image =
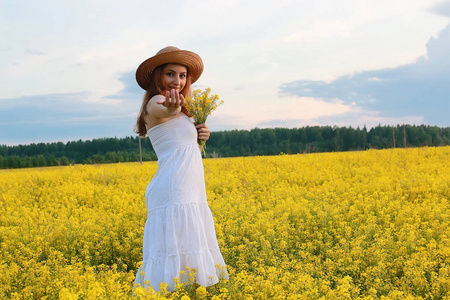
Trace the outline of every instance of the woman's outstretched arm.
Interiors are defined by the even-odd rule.
[[[167,91],[165,96],[161,95],[157,95],[151,98],[147,106],[147,112],[154,117],[164,119],[176,115],[181,111],[181,107],[184,103],[184,99],[183,95],[174,90],[170,90],[172,91]]]

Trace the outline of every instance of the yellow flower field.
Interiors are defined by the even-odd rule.
[[[177,292],[156,294],[139,288],[134,293],[140,299],[386,299],[450,299],[450,147],[377,150],[356,152],[208,159],[204,159],[208,200],[215,219],[219,243],[230,273],[230,279],[211,287],[181,286]],[[89,165],[0,171],[0,299],[132,299],[133,282],[138,263],[142,258],[142,237],[146,215],[143,191],[157,169],[156,161],[142,164],[134,163],[93,166]]]

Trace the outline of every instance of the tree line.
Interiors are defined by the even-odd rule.
[[[442,127],[423,125],[409,125],[383,126],[379,125],[368,130],[363,128],[320,126],[311,126],[290,129],[286,128],[275,128],[244,130],[236,130],[212,132],[207,144],[206,157],[223,157],[288,154],[320,152],[331,152],[402,147],[439,146],[450,145],[450,127]],[[109,138],[51,143],[41,143],[26,145],[10,146],[0,145],[0,169],[17,168],[55,166],[74,164],[93,164],[127,162],[134,162],[139,161],[139,137]],[[146,138],[141,140],[142,146],[142,160],[147,161],[158,160],[149,140]]]

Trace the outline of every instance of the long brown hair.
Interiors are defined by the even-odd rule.
[[[147,131],[145,121],[145,117],[148,113],[146,108],[151,98],[156,95],[163,95],[162,85],[162,72],[167,64],[163,64],[154,69],[151,75],[151,80],[149,86],[145,92],[139,115],[138,116],[134,131],[140,135],[138,136],[145,136]],[[186,83],[184,87],[180,92],[184,97],[191,96],[191,77],[188,70],[186,79]],[[189,114],[183,106],[182,108],[182,112],[189,116]]]

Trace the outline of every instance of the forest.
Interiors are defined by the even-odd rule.
[[[423,125],[409,125],[383,126],[379,125],[368,130],[364,128],[320,126],[308,126],[300,128],[272,128],[244,130],[235,130],[212,132],[210,138],[206,144],[206,158],[289,154],[323,152],[335,152],[406,147],[439,146],[450,145],[450,127],[442,127]],[[139,161],[139,136],[121,138],[108,138],[50,143],[37,143],[13,146],[0,145],[0,169],[70,165],[71,164],[95,164]],[[148,138],[141,138],[143,161],[158,160]]]

